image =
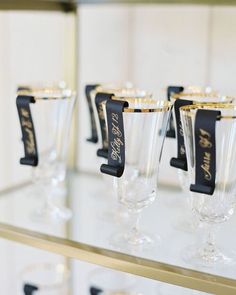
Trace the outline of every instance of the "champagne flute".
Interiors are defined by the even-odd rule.
[[[184,256],[185,261],[206,266],[211,266],[216,264],[235,263],[235,254],[217,246],[215,236],[215,232],[219,225],[230,219],[234,212],[235,194],[236,184],[234,175],[236,170],[236,152],[235,148],[236,134],[236,107],[232,104],[196,104],[194,105],[184,106],[180,108],[181,119],[183,126],[184,137],[188,164],[188,176],[186,179],[190,185],[191,195],[191,206],[192,210],[202,225],[201,230],[205,230],[204,235],[204,241],[199,244],[196,244],[185,249]]]
[[[177,137],[177,158],[171,158],[170,164],[172,167],[177,168],[177,172],[180,185],[184,193],[188,196],[188,185],[186,181],[188,170],[187,160],[186,156],[185,147],[179,108],[185,105],[199,103],[220,103],[218,104],[230,103],[233,101],[233,97],[225,96],[219,94],[208,87],[204,89],[197,87],[191,87],[186,88],[183,92],[171,94],[171,100],[174,106],[174,124]],[[193,214],[190,216],[186,216],[176,223],[175,221],[175,228],[188,232],[194,232],[199,225],[195,216]],[[185,207],[189,208],[191,201],[189,198],[186,198]]]
[[[69,136],[73,109],[75,101],[75,93],[69,89],[52,86],[43,86],[17,90],[17,105],[22,133],[22,137],[24,145],[25,157],[21,158],[20,164],[32,166],[32,179],[33,187],[32,194],[37,194],[38,197],[44,196],[45,198],[42,207],[37,209],[33,217],[38,220],[43,221],[53,220],[58,221],[65,221],[71,218],[71,211],[67,208],[63,206],[59,206],[54,203],[54,200],[61,195],[65,196],[66,192],[65,187],[66,172]]]
[[[113,236],[112,241],[113,245],[124,248],[128,245],[138,246],[143,245],[148,246],[154,242],[154,238],[140,230],[139,226],[140,214],[142,210],[152,204],[156,198],[157,194],[157,184],[159,165],[168,121],[170,112],[171,104],[165,101],[158,101],[151,99],[141,99],[129,98],[121,99],[116,96],[106,102],[106,107],[109,138],[109,148],[108,165],[102,165],[100,170],[104,173],[116,176],[117,195],[120,203],[127,208],[132,219],[132,226],[127,232],[123,232]],[[121,107],[124,106],[121,113],[116,113],[116,109]],[[113,118],[117,117],[118,122]],[[117,167],[112,167],[117,164]]]

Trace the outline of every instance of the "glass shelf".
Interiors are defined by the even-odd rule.
[[[69,205],[73,212],[73,219],[67,224],[34,221],[34,212],[43,202],[42,197],[37,197],[33,194],[31,185],[24,185],[2,192],[0,196],[0,237],[66,256],[119,270],[185,287],[216,294],[236,294],[236,265],[223,268],[209,269],[189,266],[182,260],[181,255],[184,247],[192,243],[194,239],[194,234],[182,232],[176,229],[174,225],[179,216],[183,216],[186,210],[182,202],[183,193],[174,188],[160,187],[159,196],[155,203],[148,208],[144,210],[141,222],[142,227],[152,233],[160,235],[162,239],[161,245],[148,250],[118,249],[111,246],[110,239],[113,233],[121,230],[128,226],[126,222],[118,222],[111,216],[116,203],[105,182],[98,176],[86,174],[70,173],[68,185],[69,192],[68,197]],[[223,226],[219,236],[226,246],[230,244],[231,249],[236,249],[236,237],[235,233],[236,223],[236,215]],[[59,196],[56,201],[61,204],[65,201]]]

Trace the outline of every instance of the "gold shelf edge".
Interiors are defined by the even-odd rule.
[[[0,0],[0,10],[30,10],[47,11],[51,11],[72,12],[76,12],[76,7],[77,7],[76,3],[75,3],[71,1],[47,1],[37,0],[33,1],[27,0],[11,0],[3,1],[5,0]]]
[[[8,194],[13,193],[18,190],[26,187],[30,185],[33,182],[30,180],[26,180],[26,181],[18,183],[13,184],[7,187],[0,189],[0,198]]]
[[[236,280],[226,278],[205,273],[179,267],[128,255],[76,242],[61,238],[51,236],[2,223],[0,223],[0,237],[43,250],[56,253],[57,254],[106,267],[140,276],[184,287],[214,294],[235,295],[236,293]]]
[[[179,5],[183,4],[196,5],[218,5],[222,6],[227,5],[236,5],[236,1],[234,0],[228,0],[224,1],[220,0],[145,0],[97,0],[77,0],[77,3],[82,5],[83,4],[160,4]]]

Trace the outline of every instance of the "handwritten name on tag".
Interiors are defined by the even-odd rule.
[[[204,172],[204,176],[206,180],[210,181],[212,178],[211,171],[210,173],[211,167],[211,153],[206,151],[205,150],[203,157],[203,163],[201,164],[201,168],[202,168]],[[201,128],[198,130],[200,131],[199,140],[199,145],[203,148],[207,149],[211,149],[212,147],[211,137],[210,133],[205,130]]]
[[[121,155],[121,146],[125,145],[121,138],[123,138],[123,135],[119,127],[119,115],[115,113],[112,113],[112,133],[114,136],[114,140],[110,142],[110,145],[112,148],[111,156],[113,160],[117,161],[117,159],[120,164],[122,162]]]
[[[37,144],[36,135],[35,133],[33,121],[30,108],[30,103],[35,103],[35,101],[34,97],[25,95],[19,95],[16,100],[16,101],[18,112],[21,128],[22,134],[22,138],[24,146],[25,155],[24,157],[20,159],[20,163],[24,165],[37,166],[38,164],[38,159]]]
[[[125,107],[128,107],[128,102],[115,100],[111,99],[107,101],[106,108],[108,127],[109,148],[108,149],[108,164],[103,164],[101,167],[101,172],[107,174],[117,177],[121,177],[123,174],[125,166],[125,134],[123,120],[123,111]]]
[[[36,150],[34,142],[33,126],[30,119],[30,115],[28,110],[24,108],[21,108],[20,111],[22,117],[21,122],[23,128],[24,126],[24,129],[27,135],[25,140],[27,153],[31,154],[35,154],[36,152]]]
[[[195,184],[191,184],[190,189],[191,191],[210,195],[214,194],[215,187],[216,171],[216,123],[220,115],[220,111],[214,110],[199,109],[196,113],[195,124]]]

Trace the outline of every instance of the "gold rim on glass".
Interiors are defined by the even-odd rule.
[[[32,96],[33,96],[35,100],[45,100],[64,99],[69,99],[73,96],[75,96],[75,92],[69,89],[62,89],[54,87],[41,87],[43,88],[32,87],[32,88],[20,90],[17,91],[17,95]]]
[[[198,109],[223,109],[236,110],[236,105],[232,104],[212,103],[195,103],[197,104],[189,105],[188,105],[180,107],[180,109],[185,115],[189,116],[193,116],[194,114],[190,112],[191,110]],[[219,117],[218,115],[218,119],[236,119],[236,116],[224,116],[220,115]]]
[[[174,93],[171,95],[171,99],[177,100],[178,99],[186,99],[186,100],[193,97],[202,98],[206,97],[207,98],[213,98],[217,99],[222,98],[222,101],[218,102],[200,102],[201,103],[214,103],[218,104],[227,103],[232,103],[235,99],[235,97],[229,96],[221,95],[216,92],[202,92],[188,93],[183,92],[179,93]],[[193,100],[193,104],[198,103],[198,102],[194,101]]]
[[[122,87],[122,85],[100,85],[96,87],[93,91],[96,93],[102,92],[103,93],[113,94],[118,97],[127,97],[123,94],[125,93],[129,93],[129,95],[127,95],[128,98],[131,92],[134,94],[130,97],[140,98],[138,99],[145,98],[152,99],[152,93],[145,90],[133,87],[128,87],[130,86],[125,87],[125,83]]]
[[[129,102],[127,103],[147,104],[151,104],[154,106],[151,108],[145,108],[147,107],[142,108],[142,107],[137,108],[133,108],[129,107],[124,108],[124,112],[129,113],[142,113],[161,112],[165,112],[170,110],[172,106],[172,103],[168,101],[160,100],[156,100],[147,98],[127,97],[121,97],[113,96],[112,99],[115,100],[119,101],[120,100]],[[105,101],[104,104],[106,103]]]

